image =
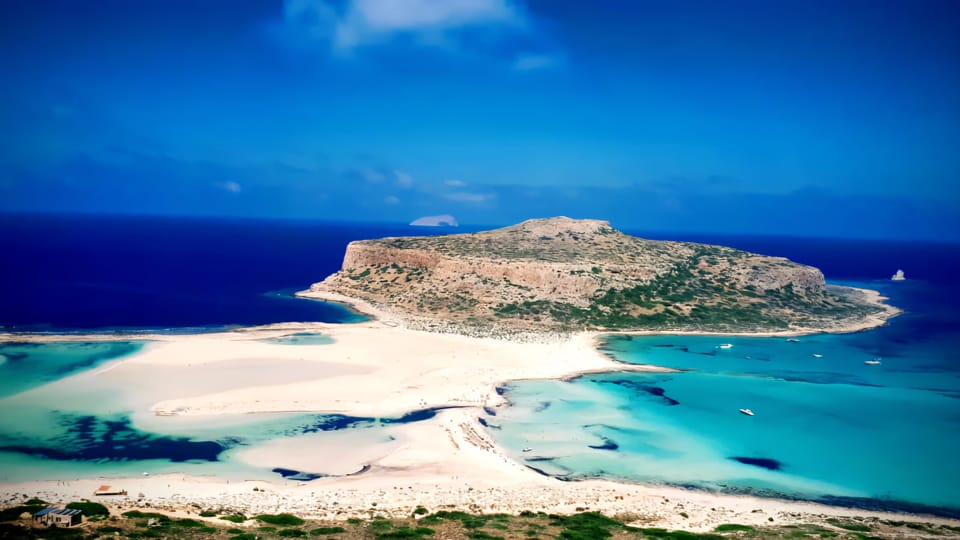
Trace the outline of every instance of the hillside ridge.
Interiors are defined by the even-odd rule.
[[[529,220],[507,227],[480,232],[436,236],[396,237],[351,242],[347,248],[341,270],[311,287],[311,292],[328,292],[359,299],[406,320],[454,322],[472,327],[496,327],[536,331],[619,330],[661,330],[739,332],[809,330],[829,330],[884,311],[884,306],[866,300],[857,290],[828,286],[819,269],[783,258],[755,254],[723,246],[643,239],[622,233],[603,220],[559,217]]]

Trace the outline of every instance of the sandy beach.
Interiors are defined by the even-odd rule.
[[[129,496],[109,499],[125,507],[148,507],[181,514],[197,514],[201,509],[234,510],[249,514],[284,511],[308,517],[336,519],[377,515],[407,516],[419,504],[431,510],[455,508],[477,512],[495,512],[600,510],[646,526],[707,530],[720,523],[781,524],[808,522],[827,516],[871,516],[956,524],[949,520],[853,510],[808,503],[596,480],[566,482],[539,474],[513,458],[491,438],[478,420],[483,408],[504,405],[495,388],[506,380],[561,379],[595,371],[658,370],[662,368],[619,364],[596,349],[596,332],[517,341],[410,330],[396,317],[368,305],[350,303],[353,308],[376,317],[360,324],[286,324],[210,334],[137,336],[150,341],[141,352],[55,382],[67,398],[75,387],[88,392],[115,388],[135,419],[145,425],[157,418],[207,418],[269,412],[336,413],[353,416],[394,417],[425,408],[446,408],[424,421],[389,426],[385,432],[334,433],[274,441],[235,453],[235,459],[256,466],[283,463],[333,476],[310,481],[240,481],[175,474],[125,478],[66,478],[58,480],[0,484],[0,500],[15,502],[27,494],[53,502],[90,498],[95,488],[105,482],[128,490]],[[297,332],[317,332],[334,339],[332,344],[286,345],[270,339]],[[65,336],[7,335],[0,340],[63,341]],[[864,322],[865,327],[880,325],[887,318],[878,316]],[[323,298],[348,303],[349,298]],[[114,336],[93,336],[97,339],[118,339]],[[91,336],[69,336],[77,341]]]

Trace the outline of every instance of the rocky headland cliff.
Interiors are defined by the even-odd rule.
[[[894,311],[856,289],[827,286],[820,270],[777,257],[759,255],[725,247],[683,242],[653,241],[627,235],[612,228],[607,221],[558,218],[530,220],[510,227],[477,233],[427,237],[386,238],[349,243],[341,270],[311,287],[313,294],[334,293],[365,301],[408,322],[441,321],[469,327],[494,327],[525,331],[620,330],[671,330],[732,332],[837,330],[867,319],[887,316]]]

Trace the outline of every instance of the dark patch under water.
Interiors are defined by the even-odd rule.
[[[332,431],[353,428],[360,424],[371,423],[375,420],[372,418],[348,416],[335,414],[336,415],[318,415],[315,421],[299,429],[301,434],[316,433],[322,431]]]
[[[280,474],[284,478],[297,481],[310,481],[327,476],[327,475],[315,473],[307,473],[291,469],[281,468],[272,468],[272,472]]]
[[[108,344],[105,349],[95,352],[87,354],[66,365],[61,366],[57,369],[56,374],[62,376],[88,368],[93,367],[106,360],[111,360],[115,358],[133,353],[142,348],[142,343],[138,342],[116,342]]]
[[[60,379],[70,374],[94,367],[106,361],[136,352],[142,347],[142,342],[132,341],[104,342],[79,342],[67,344],[32,343],[16,342],[0,344],[0,357],[6,360],[0,363],[0,396],[10,395],[21,392],[42,384]]]
[[[23,441],[8,437],[0,436],[0,451],[13,452],[61,461],[98,461],[103,462],[118,461],[165,460],[176,463],[191,461],[218,461],[220,454],[226,449],[243,444],[243,440],[233,437],[227,437],[213,441],[198,441],[183,437],[171,437],[140,431],[131,425],[131,420],[127,417],[101,418],[91,415],[61,415],[58,422],[64,429],[63,434],[44,441]],[[276,436],[289,436],[354,428],[363,425],[412,423],[433,418],[442,407],[415,411],[396,418],[372,418],[341,415],[317,415],[305,424],[294,428],[276,432]],[[291,470],[279,468],[273,472]],[[301,473],[308,476],[314,473]],[[298,470],[291,474],[300,474]]]
[[[600,437],[604,443],[600,445],[588,445],[588,447],[592,449],[603,450],[607,450],[614,451],[620,448],[618,444],[610,438],[604,437]]]
[[[482,418],[478,417],[478,420],[481,425],[488,429],[496,430],[500,430],[502,429],[500,425],[494,424],[493,424]]]
[[[130,419],[125,417],[114,420],[101,419],[94,416],[64,416],[62,422],[66,427],[67,435],[59,440],[51,440],[49,445],[13,444],[0,446],[0,451],[16,452],[61,461],[122,461],[164,459],[172,462],[201,461],[218,461],[218,457],[227,447],[222,443],[211,441],[194,441],[187,438],[166,437],[145,433],[132,427]]]
[[[29,354],[21,352],[10,351],[4,348],[0,348],[0,351],[11,365],[20,362],[29,358]],[[23,347],[32,345],[36,346],[39,344],[28,344],[17,342],[5,344],[10,347],[15,346]]]
[[[541,469],[529,465],[525,465],[528,466],[526,467],[534,471],[543,476],[549,477],[553,477],[554,476]]]
[[[662,398],[667,404],[672,406],[679,405],[680,402],[666,395],[665,394],[665,389],[661,387],[655,386],[641,385],[639,389],[648,393],[648,394]]]
[[[534,411],[535,412],[542,412],[546,410],[552,406],[552,402],[550,401],[540,401]]]
[[[396,418],[388,417],[383,418],[361,417],[335,414],[329,415],[317,415],[314,421],[296,430],[297,433],[304,434],[353,428],[363,425],[373,425],[378,422],[384,424],[403,424],[417,422],[430,419],[436,416],[437,412],[452,407],[438,407],[412,411]]]
[[[760,467],[769,470],[777,471],[782,470],[783,464],[777,460],[769,458],[746,457],[736,456],[728,458],[744,464]]]
[[[405,414],[397,418],[383,418],[379,419],[380,422],[386,424],[403,424],[417,422],[427,420],[435,417],[438,412],[447,409],[458,408],[460,407],[451,407],[438,407],[416,410]]]
[[[385,424],[402,424],[416,422],[430,419],[436,416],[437,412],[437,409],[424,409],[407,413],[397,418],[383,418],[379,420]]]
[[[764,378],[779,379],[788,382],[795,382],[815,384],[845,384],[853,386],[879,388],[883,388],[884,385],[869,383],[865,381],[857,375],[831,372],[805,372],[783,371],[770,371],[766,372],[758,373],[747,372],[744,374]]]
[[[636,380],[626,379],[615,379],[611,380],[599,379],[594,379],[593,382],[604,384],[611,384],[634,390],[635,392],[648,394],[660,398],[667,405],[672,406],[679,405],[680,402],[666,395],[664,388],[657,386],[645,384]]]

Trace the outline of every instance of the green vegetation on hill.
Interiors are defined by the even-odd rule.
[[[624,288],[612,287],[597,293],[591,300],[589,307],[579,307],[569,303],[541,300],[499,304],[493,309],[497,317],[529,319],[547,316],[569,328],[620,329],[779,330],[787,329],[792,322],[813,323],[816,318],[837,318],[861,316],[876,312],[878,308],[862,305],[841,296],[818,293],[798,293],[790,283],[779,289],[758,290],[755,286],[734,287],[729,280],[722,280],[701,268],[702,263],[715,257],[717,248],[701,247],[690,258],[648,282]]]
[[[515,226],[473,234],[369,240],[351,243],[342,270],[323,282],[327,289],[378,304],[396,313],[472,326],[565,331],[586,329],[728,331],[772,331],[790,328],[829,329],[883,310],[856,295],[827,287],[819,270],[784,259],[757,255],[726,247],[680,242],[651,241],[622,234],[603,222],[558,218],[528,221]]]
[[[5,522],[17,520],[24,513],[32,514],[46,507],[46,503],[37,504],[36,502],[32,504],[27,504],[19,505],[0,510],[0,522]]]
[[[254,518],[259,521],[273,525],[288,526],[298,526],[304,523],[303,519],[288,513],[282,513],[274,515],[269,514],[259,515]]]
[[[73,502],[66,505],[66,508],[71,509],[77,509],[82,511],[84,515],[88,517],[97,516],[109,516],[109,511],[105,505],[95,502],[84,501],[80,502]]]
[[[559,539],[563,540],[646,539],[669,540],[780,539],[809,539],[834,538],[841,540],[880,538],[913,538],[921,535],[933,538],[955,538],[960,528],[946,525],[865,518],[825,519],[819,524],[752,526],[728,523],[717,526],[712,532],[697,533],[688,531],[629,525],[622,519],[613,518],[597,512],[583,512],[571,515],[559,515],[525,511],[518,515],[498,514],[474,514],[460,511],[412,512],[402,519],[375,517],[366,520],[353,518],[345,521],[310,521],[290,514],[262,515],[256,518],[259,522],[277,525],[239,528],[233,525],[215,525],[214,521],[186,518],[173,518],[163,514],[135,510],[78,528],[68,529],[33,528],[27,520],[18,520],[22,509],[46,506],[35,502],[0,510],[7,523],[0,523],[0,539],[64,538],[82,540],[102,538],[174,538],[186,540],[214,539],[227,540],[269,540],[285,538],[316,538],[354,540],[432,539],[437,538],[478,540]]]

